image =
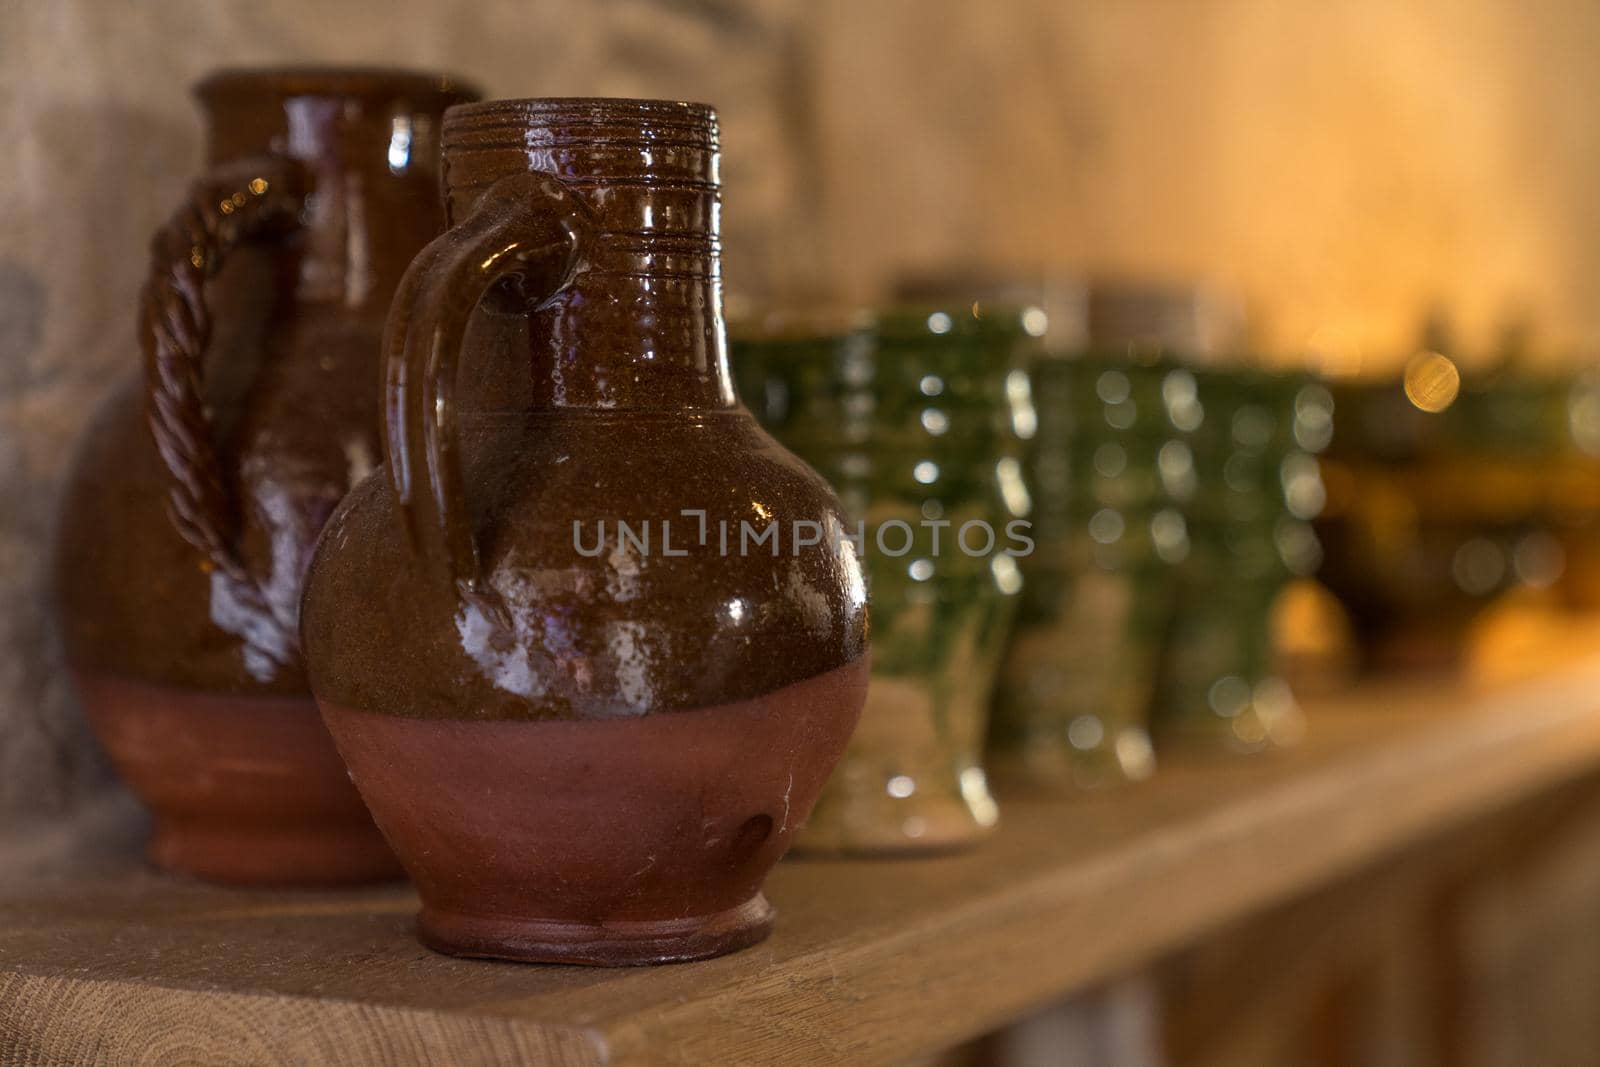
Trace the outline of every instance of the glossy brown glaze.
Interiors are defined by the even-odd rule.
[[[272,819],[272,790],[209,793],[206,751],[254,748],[264,759],[289,761],[281,719],[299,715],[294,751],[306,754],[305,781],[327,779],[307,795],[338,799],[330,819],[355,799],[324,737],[314,755],[317,720],[298,650],[298,610],[302,575],[316,535],[340,498],[381,458],[380,344],[387,307],[408,262],[444,225],[437,202],[439,126],[445,107],[472,96],[438,76],[403,71],[228,71],[204,80],[197,89],[208,122],[208,170],[152,243],[151,271],[139,312],[146,374],[117,389],[86,432],[67,487],[58,553],[59,590],[68,654],[88,710],[113,759],[157,816],[156,863],[195,874],[243,880],[222,818],[210,819],[207,805],[244,823]],[[274,882],[329,881],[345,853],[351,878],[381,873],[367,855],[380,839],[368,821],[365,847],[312,858],[309,852],[262,876]],[[194,759],[152,762],[119,746],[160,729]],[[242,714],[237,708],[259,698],[279,698],[273,717]],[[163,689],[184,712],[170,719],[150,693]],[[183,829],[211,819],[204,840],[181,844]]]
[[[363,793],[421,887],[428,943],[468,955],[636,964],[726,951],[761,937],[770,921],[757,890],[837,758],[862,706],[867,648],[864,582],[854,549],[831,538],[794,549],[792,523],[840,524],[838,505],[824,481],[765,434],[735,398],[725,352],[717,230],[717,135],[713,112],[701,106],[641,100],[505,101],[452,109],[444,126],[447,191],[453,229],[419,257],[398,293],[387,339],[389,468],[359,485],[329,523],[312,567],[302,619],[312,683]],[[788,828],[735,864],[721,851],[731,828],[769,819]],[[782,546],[739,551],[743,523],[780,526]]]

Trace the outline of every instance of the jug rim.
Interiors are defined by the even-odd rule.
[[[205,101],[237,95],[413,97],[437,96],[465,103],[478,99],[482,94],[472,83],[445,72],[382,66],[228,66],[212,71],[194,85],[194,95]]]
[[[468,128],[509,118],[536,122],[570,124],[609,123],[635,121],[716,128],[718,118],[716,108],[710,104],[681,100],[620,97],[571,97],[506,98],[466,102],[451,107],[445,115],[446,130]]]

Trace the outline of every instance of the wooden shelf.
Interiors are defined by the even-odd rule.
[[[1600,662],[1589,662],[1528,682],[1476,694],[1455,682],[1376,683],[1311,708],[1311,738],[1292,755],[1255,759],[1169,760],[1152,782],[1122,792],[1073,800],[1010,802],[997,838],[973,854],[914,861],[786,861],[768,885],[780,922],[769,942],[723,960],[642,970],[611,971],[463,961],[432,954],[411,939],[413,897],[403,888],[343,894],[220,891],[135,871],[114,879],[13,881],[0,889],[0,1062],[454,1064],[889,1063],[976,1036],[1088,984],[1144,962],[1225,923],[1357,871],[1382,857],[1600,768]]]

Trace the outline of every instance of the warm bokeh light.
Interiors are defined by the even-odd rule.
[[[1460,389],[1460,373],[1452,360],[1436,352],[1421,352],[1408,361],[1404,373],[1404,386],[1407,397],[1420,410],[1431,413],[1443,412],[1455,401]]]

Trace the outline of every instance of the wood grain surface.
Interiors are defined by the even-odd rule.
[[[403,887],[344,894],[224,891],[131,870],[116,878],[0,881],[0,1064],[538,1064],[889,1064],[974,1037],[1083,987],[1142,964],[1222,927],[1600,767],[1600,660],[1490,691],[1437,680],[1374,684],[1311,708],[1311,740],[1294,754],[1254,759],[1174,757],[1152,781],[1123,792],[1064,800],[1012,799],[996,837],[978,852],[914,861],[786,861],[768,889],[779,910],[778,930],[769,942],[725,959],[653,969],[611,971],[466,961],[431,954],[411,938],[414,897]]]

